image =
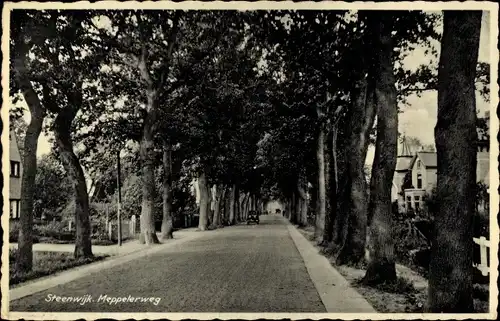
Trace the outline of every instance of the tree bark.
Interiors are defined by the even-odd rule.
[[[241,221],[244,221],[245,219],[245,210],[247,198],[247,194],[242,194],[240,197],[240,216]]]
[[[337,218],[337,208],[338,204],[337,199],[338,188],[337,153],[337,135],[338,129],[336,125],[331,129],[331,150],[330,148],[331,155],[328,168],[329,172],[328,178],[329,182],[328,187],[329,209],[327,214],[325,218],[325,225],[323,237],[323,244],[326,245],[330,244],[334,239],[334,223]]]
[[[71,138],[71,128],[72,122],[77,112],[77,108],[65,108],[59,112],[55,120],[54,126],[55,138],[61,159],[67,174],[70,178],[72,182],[74,190],[75,212],[75,231],[76,229],[74,258],[87,257],[93,257],[91,241],[91,228],[89,210],[89,201],[85,179],[83,171],[78,159],[73,150],[73,144]],[[73,103],[74,106],[79,106],[81,97],[77,97]]]
[[[291,220],[291,209],[292,199],[291,197],[287,197],[285,203],[285,215],[283,216],[289,220]]]
[[[377,13],[377,16],[373,16],[376,28],[374,40],[377,57],[378,72],[376,72],[375,89],[375,99],[377,110],[377,135],[375,157],[372,167],[370,201],[370,207],[368,211],[369,243],[369,264],[363,282],[367,284],[376,284],[396,281],[396,273],[394,255],[394,246],[391,198],[391,191],[393,178],[396,165],[398,130],[398,114],[395,81],[392,60],[393,44],[391,35],[392,27],[392,15]]]
[[[473,230],[472,220],[474,211],[474,194],[476,183],[477,152],[476,147],[477,138],[476,123],[475,81],[482,13],[478,11],[445,11],[438,79],[438,118],[435,130],[437,157],[437,209],[435,219],[435,228],[431,251],[427,311],[435,313],[473,313],[472,282],[473,272],[472,268]]]
[[[297,186],[298,195],[299,201],[299,206],[298,225],[302,227],[308,226],[307,225],[307,206],[308,208],[307,199],[307,195],[304,188],[304,183],[299,183]]]
[[[230,223],[231,205],[231,191],[229,186],[228,189],[226,193],[225,194],[224,205],[225,221],[228,226],[232,224]]]
[[[164,171],[163,190],[163,217],[161,229],[161,239],[173,239],[173,224],[172,201],[172,152],[170,144],[166,140],[163,143],[163,167]]]
[[[235,191],[234,196],[235,194],[234,212],[235,210],[235,223],[237,223],[241,221],[240,204],[240,194],[239,190],[238,185],[235,185],[234,187]]]
[[[215,199],[214,212],[212,226],[212,228],[216,228],[220,227],[220,211],[221,199],[223,198],[224,194],[224,186],[220,185],[216,187]]]
[[[230,187],[229,196],[229,215],[228,220],[229,225],[234,225],[235,223],[235,185],[233,185]]]
[[[18,254],[16,262],[16,270],[24,272],[28,272],[32,270],[33,262],[33,250],[32,252],[33,241],[32,237],[33,233],[33,202],[35,190],[35,181],[37,170],[37,162],[36,155],[39,138],[45,116],[45,110],[42,105],[28,78],[24,74],[24,61],[21,61],[23,68],[16,68],[16,75],[15,80],[23,92],[23,95],[30,111],[31,119],[26,131],[24,139],[24,143],[21,184],[20,225],[18,244]]]
[[[207,208],[207,224],[208,226],[212,226],[213,224],[214,213],[213,209],[214,197],[215,197],[212,192],[212,188],[208,182],[207,185],[207,193],[208,197]]]
[[[158,124],[158,91],[164,89],[165,83],[170,69],[173,52],[179,27],[180,16],[181,12],[177,11],[174,16],[168,40],[167,54],[156,80],[151,76],[148,64],[148,52],[145,43],[142,43],[140,58],[138,56],[138,70],[142,79],[146,84],[146,95],[147,101],[146,110],[140,147],[140,155],[142,170],[141,180],[142,186],[142,201],[140,223],[141,232],[139,242],[148,245],[160,243],[156,234],[154,212],[154,202],[156,194],[156,190],[154,172],[154,135],[156,132]],[[144,26],[139,26],[141,33]]]
[[[139,240],[141,244],[146,244],[148,245],[160,243],[156,234],[154,216],[154,202],[156,194],[155,177],[154,172],[155,168],[154,163],[154,134],[156,130],[157,117],[156,106],[156,95],[154,91],[148,91],[148,111],[145,118],[140,148],[141,169],[142,173],[141,177],[142,191],[142,201],[140,223],[140,227],[141,231]]]
[[[325,165],[325,156],[324,158],[325,144],[324,145],[325,136],[324,129],[321,127],[324,125],[321,125],[318,136],[317,149],[317,156],[316,154],[318,171],[317,192],[317,209],[318,211],[315,216],[315,231],[314,236],[316,241],[319,242],[321,241],[324,234],[326,214],[326,196]]]
[[[357,93],[350,114],[349,124],[351,129],[348,137],[349,159],[347,163],[347,171],[349,186],[348,193],[350,209],[348,213],[347,227],[342,227],[343,229],[347,228],[347,232],[344,238],[336,259],[338,265],[349,263],[354,264],[361,262],[364,258],[365,252],[367,221],[367,184],[364,171],[364,167],[369,140],[369,134],[374,122],[375,110],[373,102],[373,88],[368,84],[368,80],[363,74],[357,85]]]
[[[208,215],[207,210],[209,209],[208,204],[209,204],[208,191],[208,186],[206,178],[205,170],[199,172],[198,181],[200,194],[199,217],[199,227],[198,225],[199,230],[203,231],[207,230],[208,224]]]

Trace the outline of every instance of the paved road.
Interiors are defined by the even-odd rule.
[[[260,225],[241,225],[208,232],[204,236],[141,258],[120,266],[116,266],[84,277],[69,283],[11,302],[10,310],[18,312],[32,311],[43,312],[68,312],[73,311],[96,312],[326,312],[319,296],[307,272],[302,258],[289,235],[286,224],[282,218],[277,216],[262,216]],[[111,304],[105,302],[104,295],[109,299],[121,297],[151,297],[160,298],[159,302],[131,302]],[[47,301],[55,296],[80,297],[90,294],[93,302],[80,303]]]

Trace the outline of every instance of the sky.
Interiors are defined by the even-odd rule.
[[[437,91],[424,92],[420,97],[413,95],[408,98],[408,104],[402,107],[402,112],[399,116],[399,131],[407,136],[417,137],[424,145],[430,144],[434,144],[434,129],[437,119]],[[481,30],[479,54],[479,61],[485,62],[489,62],[490,45],[489,14],[484,12]],[[425,55],[424,49],[416,49],[403,62],[406,68],[412,69],[429,62],[429,57]],[[39,139],[37,155],[41,156],[50,152],[51,147],[46,136],[43,132]],[[477,108],[481,115],[490,108],[488,103],[478,96],[477,103]],[[370,146],[367,157],[367,164],[371,164],[374,156],[374,147]],[[29,111],[25,115],[25,120],[29,123]],[[439,50],[439,45],[435,47]]]

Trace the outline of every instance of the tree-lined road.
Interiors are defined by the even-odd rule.
[[[113,267],[66,284],[11,302],[11,311],[64,312],[86,311],[91,312],[272,312],[326,312],[316,289],[308,274],[304,262],[288,232],[285,220],[281,216],[262,216],[260,225],[241,225],[209,232],[201,237],[177,246],[173,246],[123,265]],[[111,297],[153,297],[161,299],[158,304],[134,302],[111,304],[98,300],[101,295]],[[72,297],[83,297],[90,294],[94,302],[82,304],[71,302],[47,302],[49,295]]]

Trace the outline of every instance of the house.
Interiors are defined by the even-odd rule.
[[[394,203],[396,201],[400,212],[404,210],[404,200],[403,185],[405,177],[410,171],[410,164],[413,158],[413,156],[404,136],[401,141],[402,142],[400,150],[398,154],[396,162],[396,166],[393,178],[391,192],[391,199]]]
[[[422,151],[416,153],[413,157],[409,166],[409,170],[411,173],[411,188],[404,189],[404,198],[405,202],[403,212],[409,209],[413,209],[418,212],[424,205],[423,201],[425,196],[431,194],[433,189],[437,183],[437,152],[426,152]],[[476,179],[478,183],[480,182],[489,187],[489,142],[486,140],[480,140],[478,143],[477,160],[476,175]]]
[[[418,211],[422,209],[424,196],[431,193],[437,182],[437,152],[422,152],[424,151],[415,153],[412,159],[409,167],[411,174],[411,187],[404,190],[405,208],[406,210],[411,209]]]
[[[10,219],[19,219],[20,215],[21,189],[21,172],[22,174],[21,156],[20,154],[16,135],[14,131],[10,131],[9,138],[10,167],[9,204],[10,202]]]

